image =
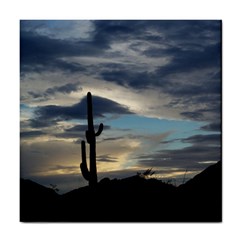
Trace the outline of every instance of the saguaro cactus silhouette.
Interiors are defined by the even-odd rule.
[[[90,169],[89,171],[87,167],[86,156],[86,150],[85,141],[81,142],[82,163],[80,164],[80,168],[83,176],[88,182],[89,180],[89,186],[93,187],[96,186],[97,182],[97,177],[96,156],[96,136],[99,136],[103,130],[103,124],[101,123],[97,132],[95,133],[93,122],[93,116],[92,101],[92,97],[90,92],[88,92],[87,95],[87,110],[88,126],[88,130],[85,131],[87,142],[90,146],[90,154],[89,152],[90,158]]]

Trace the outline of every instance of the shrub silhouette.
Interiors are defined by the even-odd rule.
[[[151,175],[155,174],[155,171],[152,171],[152,167],[151,169],[148,169],[142,173],[138,172],[137,173],[138,176],[142,177],[148,179],[146,178],[153,176]]]
[[[103,125],[102,123],[100,124],[97,132],[96,133],[94,128],[93,121],[93,114],[92,101],[92,97],[90,92],[88,92],[87,95],[87,109],[88,127],[88,131],[87,129],[85,133],[87,141],[87,142],[90,146],[90,154],[89,152],[90,158],[90,169],[89,171],[87,167],[86,156],[86,150],[85,141],[81,141],[82,164],[81,162],[80,167],[83,177],[88,181],[89,181],[89,186],[94,188],[97,184],[97,177],[96,156],[96,137],[100,135],[103,130]]]
[[[56,192],[59,192],[59,189],[58,189],[56,184],[49,184],[51,188],[52,189]]]

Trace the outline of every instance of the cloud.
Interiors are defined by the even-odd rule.
[[[221,134],[212,134],[210,135],[195,135],[188,138],[182,139],[182,143],[189,143],[192,145],[187,147],[179,149],[166,150],[158,151],[155,153],[138,156],[137,159],[139,159],[139,165],[147,167],[165,167],[173,169],[174,168],[181,169],[202,170],[203,166],[199,163],[209,161],[219,161],[221,158]]]
[[[39,106],[35,112],[36,118],[32,120],[36,124],[39,122],[41,125],[43,121],[55,121],[77,119],[87,119],[87,99],[85,96],[80,102],[71,106],[63,106],[49,105],[40,107]],[[132,114],[132,112],[125,106],[118,104],[118,103],[108,99],[97,96],[93,96],[93,114],[95,118],[99,118],[104,117],[105,114],[112,114],[116,115],[127,114]]]
[[[110,163],[118,162],[118,158],[109,156],[110,155],[99,155],[101,156],[97,156],[97,161],[100,162],[112,162]]]
[[[20,21],[21,29],[23,29],[27,32],[33,32],[38,35],[42,36],[46,36],[52,39],[65,40],[77,40],[81,39],[83,40],[88,38],[91,36],[91,32],[94,31],[94,26],[92,21],[83,20],[79,21],[69,20],[33,20],[35,21],[29,20],[22,20]]]
[[[135,61],[127,60],[125,65],[124,62],[107,66],[100,71],[100,76],[105,80],[116,84],[134,89],[141,90],[149,88],[154,88],[160,93],[168,95],[171,101],[167,106],[181,111],[181,116],[187,119],[198,120],[208,120],[216,118],[220,108],[221,102],[221,93],[222,89],[221,82],[221,21],[141,21],[137,22],[133,21],[128,25],[129,29],[133,29],[133,35],[129,35],[129,30],[126,30],[126,34],[121,33],[119,38],[124,37],[131,42],[126,53],[133,51],[132,55],[135,56]],[[139,68],[136,66],[128,66],[131,64],[139,61],[158,62],[159,64],[150,69],[148,64]],[[121,26],[127,24],[124,21],[120,23],[115,23]],[[148,42],[143,45],[143,39],[148,39]],[[142,45],[142,49],[134,47]],[[160,59],[167,59],[161,63]],[[112,22],[108,24],[113,26]]]
[[[76,142],[74,143],[81,144],[81,142],[85,137],[85,133],[84,131],[80,132],[69,132],[63,131],[65,132],[59,133],[54,134],[55,137],[63,139],[78,139],[73,141]]]
[[[200,145],[199,144],[208,146],[215,145],[219,146],[221,142],[221,135],[219,134],[210,134],[208,135],[195,135],[185,139],[182,139],[182,142],[187,143],[191,143],[196,145],[196,144]]]
[[[69,94],[69,93],[77,91],[82,90],[82,88],[78,86],[81,84],[78,82],[76,83],[68,83],[64,85],[60,86],[56,86],[52,88],[48,88],[45,93],[50,95],[52,94],[56,94],[54,93],[59,92],[65,94]]]
[[[70,128],[65,129],[65,132],[81,132],[86,130],[87,128],[88,130],[88,125],[76,125]],[[108,125],[104,125],[104,130],[109,130],[111,127]],[[95,127],[94,125],[95,129],[96,129],[99,127],[95,125]]]
[[[79,170],[79,166],[73,165],[72,166],[66,165],[56,165],[54,166],[50,166],[49,169],[51,171],[59,171],[66,172],[66,174],[75,173]]]
[[[104,138],[103,141],[112,141],[119,140],[124,138],[126,137],[120,136],[118,137],[114,137]]]
[[[202,47],[200,42],[199,44],[199,49],[191,49],[185,50],[183,46],[178,48],[174,47],[167,49],[169,50],[163,49],[165,50],[159,49],[153,49],[151,50],[155,55],[158,50],[160,55],[164,55],[171,56],[172,59],[169,64],[159,68],[158,72],[160,78],[164,78],[169,75],[187,72],[195,70],[199,70],[212,67],[216,67],[220,68],[221,60],[221,46],[220,42],[216,43],[217,44]]]
[[[21,142],[20,149],[20,167],[21,177],[33,176],[40,175],[44,176],[58,174],[66,173],[66,168],[63,172],[63,169],[52,169],[56,166],[76,166],[76,173],[80,172],[79,171],[79,164],[80,160],[79,151],[79,146],[74,144],[69,141],[62,141],[51,138],[47,138],[40,141],[30,141],[26,143],[25,141]]]
[[[165,167],[171,169],[173,173],[176,169],[183,169],[200,170],[204,167],[199,163],[209,161],[213,162],[214,161],[216,162],[220,160],[221,156],[220,151],[221,153],[221,147],[209,147],[205,146],[199,147],[193,146],[189,147],[183,149],[173,150],[167,150],[157,153],[140,157],[140,159],[143,158],[143,160],[139,160],[139,164],[143,167],[153,167],[158,168]]]
[[[198,121],[196,120],[204,120],[204,117],[202,112],[201,111],[201,110],[196,111],[195,109],[194,111],[190,111],[182,112],[181,113],[182,116],[188,119],[194,120]]]
[[[72,72],[85,71],[85,68],[79,64],[73,63],[68,63],[60,58],[72,56],[95,56],[101,54],[105,50],[109,48],[107,41],[101,41],[97,35],[94,31],[92,36],[88,36],[92,39],[88,41],[85,39],[72,39],[53,38],[47,34],[41,34],[32,28],[27,28],[26,26],[27,22],[21,21],[20,42],[20,50],[21,71],[22,73],[34,71],[43,72],[41,71],[61,69],[65,71]],[[61,24],[59,21],[59,27]]]
[[[129,69],[125,70],[110,70],[101,72],[101,76],[103,79],[108,81],[117,83],[117,84],[129,87],[138,88],[136,89],[141,89],[154,85],[154,83],[156,79],[156,75],[152,74],[154,73],[149,73],[146,71],[139,72],[135,72],[133,68],[133,70]],[[162,83],[160,82],[159,82],[160,84]]]
[[[215,123],[211,123],[200,128],[203,130],[208,131],[221,131],[221,123],[219,122],[213,122]]]
[[[58,133],[53,135],[58,138],[66,138],[66,139],[70,138],[74,138],[78,139],[74,141],[74,143],[79,144],[81,144],[81,142],[84,138],[85,140],[85,132],[88,128],[88,125],[76,125],[70,128],[64,129],[64,132]],[[111,129],[111,127],[107,125],[104,125],[103,131]],[[95,125],[95,129],[98,129],[98,127],[99,126]]]
[[[32,98],[37,99],[46,100],[54,95],[58,93],[65,94],[69,94],[73,92],[82,91],[82,88],[78,85],[80,85],[80,82],[76,82],[74,83],[68,83],[63,85],[57,86],[51,87],[53,88],[48,88],[43,92],[42,93],[40,92],[28,91],[28,93]]]
[[[34,92],[32,91],[28,91],[28,94],[32,96],[34,98],[39,98],[43,97],[43,94]]]
[[[47,69],[60,69],[71,72],[76,72],[87,71],[87,68],[80,63],[76,63],[66,61],[66,57],[93,56],[98,56],[112,58],[112,64],[117,57],[123,56],[131,51],[135,53],[135,61],[141,56],[146,56],[148,59],[156,57],[157,52],[159,57],[166,56],[172,58],[171,64],[161,68],[162,75],[177,69],[188,68],[192,66],[195,68],[203,64],[207,65],[213,58],[217,59],[213,46],[219,42],[221,26],[220,21],[122,21],[124,20],[116,21],[102,21],[21,21],[21,33],[20,37],[21,57],[21,68],[26,71],[33,70],[43,71]],[[113,44],[119,44],[129,42],[130,44],[126,52],[120,50],[112,52],[109,50],[113,49]],[[133,62],[122,59],[123,65],[133,64]],[[65,35],[60,32],[68,32],[71,28],[71,34]],[[106,77],[109,73],[103,73]],[[56,29],[61,29],[61,31],[56,31]],[[150,72],[147,68],[145,72]],[[55,28],[50,26],[54,24]],[[84,32],[84,34],[79,34],[80,32]],[[83,35],[87,36],[82,39]],[[139,46],[143,46],[142,50]],[[65,37],[58,37],[60,35]]]
[[[55,125],[57,125],[58,119],[49,119],[47,120],[43,118],[38,117],[38,118],[31,119],[27,120],[27,121],[32,128],[44,128],[49,127]]]
[[[20,138],[32,138],[41,136],[45,134],[44,132],[40,131],[25,131],[20,133]]]
[[[202,104],[199,102],[198,104],[194,104],[197,106],[194,108],[192,108],[191,111],[185,111],[180,113],[184,118],[189,119],[196,121],[213,121],[216,119],[221,119],[221,102],[215,102],[211,103],[211,101],[209,104],[202,102]],[[196,107],[198,107],[199,105],[199,108]],[[216,106],[217,105],[219,106]],[[187,109],[187,106],[186,107]]]
[[[123,20],[108,20],[104,21],[100,20],[101,21],[94,21],[95,27],[102,39],[106,38],[115,39],[126,39],[131,40],[135,36],[141,40],[148,41],[154,43],[159,43],[163,42],[165,43],[172,44],[176,43],[181,44],[193,45],[200,42],[203,45],[209,44],[209,39],[211,40],[210,43],[214,43],[214,39],[220,36],[220,21],[198,20],[191,21],[187,20]],[[168,42],[168,38],[173,40]]]
[[[156,61],[164,57],[170,59],[168,63],[158,67],[156,72],[151,73],[148,69],[139,73],[134,71],[136,67],[128,72],[123,62],[122,67],[117,70],[112,71],[113,67],[110,67],[110,71],[102,72],[102,76],[109,81],[115,81],[120,84],[127,83],[131,86],[139,86],[135,78],[139,78],[142,74],[142,79],[146,78],[146,81],[139,80],[142,84],[145,83],[145,87],[150,85],[161,84],[169,74],[176,74],[213,67],[217,67],[220,68],[221,54],[221,21],[177,21],[101,21],[96,23],[102,34],[107,38],[109,37],[114,43],[114,40],[122,40],[132,42],[132,46],[141,45],[144,41],[145,45],[142,51],[140,48],[133,48],[136,54],[143,55],[150,59],[157,57]],[[117,32],[117,35],[113,35],[112,32]],[[139,42],[134,42],[137,38]]]
[[[88,89],[109,82],[113,88],[117,86],[144,94],[145,90],[153,89],[168,99],[168,111],[177,112],[178,117],[188,119],[209,121],[214,119],[221,103],[221,21],[146,21],[121,21],[101,21],[40,21],[36,22],[28,21],[21,21],[21,70],[26,74],[33,71],[41,76],[43,71],[54,71],[60,75],[71,73],[71,77],[77,79],[81,78],[83,90],[86,84]],[[40,99],[40,92],[30,89],[29,93],[33,98]],[[47,89],[43,94],[53,94],[61,90],[53,87]],[[55,29],[61,29],[61,32],[70,32],[66,37]],[[165,108],[156,100],[157,108]],[[216,111],[212,112],[213,104],[217,105]]]

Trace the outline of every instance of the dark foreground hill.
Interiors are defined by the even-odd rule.
[[[138,175],[132,177],[119,180],[113,180],[105,179],[99,183],[96,189],[92,189],[85,187],[74,190],[60,196],[51,189],[42,186],[29,180],[20,179],[20,221],[27,222],[221,222],[222,218],[222,165],[221,161],[216,164],[211,166],[183,185],[176,187],[155,179],[145,179]]]

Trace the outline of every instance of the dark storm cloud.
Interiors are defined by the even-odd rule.
[[[160,69],[159,77],[163,77],[171,73],[182,72],[214,66],[219,66],[221,53],[221,21],[178,21],[99,21],[95,22],[99,33],[103,36],[102,39],[111,39],[111,41],[122,39],[129,40],[135,39],[142,40],[148,40],[149,43],[154,43],[156,47],[150,47],[146,50],[139,50],[142,54],[152,58],[157,57],[171,57],[172,59],[170,63]],[[133,47],[140,43],[133,43],[132,46]]]
[[[79,138],[80,142],[77,141],[79,140],[74,141],[74,143],[78,143],[80,144],[82,139],[85,138],[85,133],[84,131],[80,132],[68,132],[64,131],[66,132],[54,134],[54,136],[58,138],[71,139],[73,138],[74,140],[74,138],[77,139]],[[85,131],[87,129],[86,127]]]
[[[201,111],[201,110],[196,111],[195,109],[194,111],[192,111],[182,112],[181,115],[188,119],[199,121],[200,121],[204,120],[204,116],[202,112]]]
[[[105,50],[110,49],[111,43],[117,43],[120,41],[128,41],[137,40],[137,43],[133,41],[129,48],[135,49],[140,54],[151,58],[158,57],[170,57],[171,61],[167,65],[163,66],[152,72],[147,68],[140,71],[136,71],[136,66],[132,66],[130,61],[127,65],[125,63],[117,68],[110,63],[107,69],[95,66],[95,73],[99,74],[104,80],[115,82],[120,85],[129,86],[133,88],[145,88],[151,86],[156,86],[173,95],[193,94],[199,92],[206,91],[211,92],[212,87],[208,83],[206,88],[201,90],[204,85],[200,83],[195,86],[189,85],[186,82],[182,85],[167,78],[171,74],[177,74],[212,67],[220,67],[221,45],[221,21],[138,21],[134,20],[126,21],[121,20],[105,21],[93,21],[95,29],[92,33],[91,38],[86,41],[76,41],[55,39],[45,36],[40,36],[35,33],[26,31],[23,22],[21,32],[21,68],[34,67],[41,71],[45,68],[49,68],[54,67],[72,72],[77,71],[91,71],[91,67],[86,68],[76,63],[68,63],[61,59],[61,57],[78,56],[106,56]],[[146,45],[146,41],[155,45],[155,47],[150,47],[146,50],[141,50],[136,48],[140,41]],[[124,54],[120,52],[114,52],[115,59],[118,54]],[[213,89],[219,90],[218,86],[213,86]]]
[[[103,141],[113,141],[123,139],[125,138],[121,136],[118,137],[114,137],[104,138]]]
[[[150,137],[148,136],[137,134],[124,134],[124,136],[120,136],[114,137],[104,138],[103,141],[112,141],[124,139],[147,139]],[[128,131],[126,132],[131,132],[131,129],[122,129],[120,130],[124,132]]]
[[[114,21],[108,20],[102,20],[98,21],[94,21],[95,27],[96,28],[95,32],[96,32],[95,36],[95,40],[99,42],[107,42],[114,41],[117,39],[121,39],[126,38],[128,39],[135,35],[139,30],[139,28],[137,28],[139,21],[135,21],[113,20]]]
[[[44,132],[40,131],[25,131],[20,133],[20,138],[32,138],[41,136],[45,134]]]
[[[153,154],[139,156],[138,158],[141,165],[148,167],[161,167],[180,168],[184,169],[188,168],[192,170],[196,170],[202,167],[201,162],[213,161],[217,161],[221,160],[221,134],[212,134],[210,135],[197,135],[181,140],[185,143],[190,143],[193,145],[181,149],[169,150],[165,150],[159,151]]]
[[[38,118],[30,119],[28,121],[29,125],[33,128],[42,128],[49,127],[55,125],[57,125],[57,121],[59,120],[55,119],[46,119],[39,117]]]
[[[79,169],[79,167],[74,165],[70,166],[60,165],[54,165],[56,166],[52,166],[47,169],[52,170],[54,171],[57,170],[74,171],[73,172]]]
[[[67,73],[82,72],[86,72],[87,70],[85,67],[80,64],[76,63],[69,63],[63,60],[61,60],[57,59],[52,56],[44,56],[42,57],[38,57],[37,59],[21,60],[21,64],[20,68],[21,74],[23,77],[25,73],[30,72],[35,72],[40,73],[46,71],[54,71],[61,70]]]
[[[179,73],[186,72],[194,70],[199,70],[204,68],[215,67],[220,67],[221,47],[220,41],[218,43],[208,46],[202,47],[199,43],[199,49],[191,49],[186,50],[182,48],[178,47],[179,48],[173,47],[169,47],[169,49],[150,49],[145,51],[145,54],[150,57],[160,57],[167,56],[172,58],[171,62],[165,66],[161,67],[159,71],[159,77],[165,77],[170,74],[174,74]]]
[[[83,138],[85,138],[85,132],[88,128],[88,125],[76,125],[76,126],[69,128],[65,129],[64,132],[56,134],[55,133],[55,137],[64,138],[79,138],[73,143],[80,144]],[[110,128],[110,126],[106,125],[105,127],[105,124],[103,130],[109,130]],[[95,129],[98,129],[99,126],[98,125],[94,125]]]
[[[168,54],[165,50],[159,50],[159,52],[166,52],[160,55],[163,57],[165,55],[173,59],[166,65],[158,68],[154,71],[143,70],[136,69],[136,66],[131,66],[127,67],[122,64],[105,66],[100,74],[103,79],[107,81],[114,82],[120,85],[127,86],[134,88],[158,87],[159,88],[166,93],[170,94],[175,97],[190,96],[200,96],[203,94],[219,94],[221,91],[220,65],[221,59],[221,47],[220,43],[206,47],[202,50],[185,50],[173,48]],[[182,74],[187,74],[195,71],[199,71],[198,75],[195,75],[191,82],[179,80],[179,77],[182,78]],[[201,71],[202,70],[212,68],[212,73],[208,73],[205,77]],[[158,50],[155,49],[153,51],[155,55]]]
[[[110,155],[99,155],[101,156],[97,156],[97,161],[100,162],[113,162],[111,163],[115,162],[119,162],[117,160],[117,158],[109,156]]]
[[[78,132],[85,131],[88,127],[88,125],[76,125],[76,126],[69,128],[65,129],[65,132]],[[106,125],[104,125],[104,130],[109,130],[110,128],[110,126]],[[99,126],[93,126],[96,128]]]
[[[199,109],[195,109],[192,111],[185,111],[180,113],[183,117],[196,121],[206,121],[212,120],[213,122],[216,118],[218,122],[221,118],[221,108],[220,106],[221,102],[218,102],[214,103],[208,103],[206,107],[204,108]],[[213,105],[220,105],[218,106],[211,106]],[[197,103],[200,104],[201,104],[201,102]]]
[[[29,32],[27,21],[21,21],[20,44],[20,50],[21,74],[31,71],[40,72],[48,70],[54,70],[59,69],[68,72],[85,72],[89,71],[89,66],[88,68],[78,63],[69,63],[62,59],[63,57],[84,56],[103,56],[106,50],[110,48],[110,43],[121,38],[128,36],[128,38],[137,30],[135,26],[137,22],[134,23],[130,21],[93,21],[95,28],[90,38],[86,40],[66,39],[54,39],[45,35],[41,35],[33,31],[33,28]]]
[[[121,20],[105,21],[101,20],[99,21],[92,21],[94,28],[90,36],[87,40],[55,39],[32,32],[28,31],[23,22],[21,25],[21,34],[20,36],[21,52],[20,56],[22,73],[30,70],[39,71],[55,69],[60,69],[64,71],[74,72],[79,71],[85,74],[97,76],[98,79],[107,81],[136,90],[141,90],[149,88],[153,88],[171,96],[171,101],[167,107],[173,108],[177,105],[181,105],[185,110],[181,114],[184,118],[194,120],[212,120],[219,117],[219,111],[221,103],[221,21],[187,21],[177,20],[169,21],[145,20],[141,21],[137,20]],[[110,44],[116,44],[124,42],[128,43],[129,50],[135,51],[137,55],[142,57],[147,61],[149,59],[157,61],[157,57],[163,57],[170,60],[163,66],[160,65],[150,69],[147,63],[146,68],[138,65],[136,60],[122,61],[121,58],[127,57],[125,50],[118,49],[111,53],[106,51],[112,49]],[[93,63],[86,67],[78,63],[70,63],[65,61],[63,57],[84,56],[100,56],[104,59],[105,57],[109,59],[112,56],[113,61]],[[66,113],[61,118],[74,116],[74,109],[77,109],[77,105],[70,108],[60,109],[55,106],[49,106],[41,110],[41,115],[45,115],[44,111],[52,110],[52,114],[58,115],[58,111],[60,110]],[[43,94],[47,95],[62,90],[54,87],[49,89]],[[27,92],[34,98],[39,98],[41,93],[31,91]],[[198,107],[205,102],[204,108]]]
[[[43,71],[56,69],[60,69],[71,72],[83,71],[87,70],[82,65],[75,63],[69,63],[61,59],[62,57],[79,56],[95,56],[101,54],[105,50],[109,48],[108,41],[104,41],[96,35],[96,37],[93,37],[92,41],[76,41],[57,39],[53,39],[49,37],[37,34],[34,32],[26,31],[23,24],[21,24],[20,41],[20,52],[21,72],[36,71],[40,72]]]
[[[59,86],[55,86],[51,88],[46,89],[45,91],[41,93],[39,92],[28,91],[28,94],[32,97],[36,99],[45,99],[45,101],[49,97],[56,94],[56,93],[69,94],[72,92],[80,91],[83,89],[79,86],[80,84],[80,82],[75,82],[77,83],[68,83],[64,85]]]
[[[36,126],[38,122],[42,126],[44,126],[45,121],[47,125],[50,121],[56,122],[61,120],[82,119],[87,119],[87,99],[85,96],[80,102],[71,106],[61,106],[51,105],[39,107],[37,109],[35,112],[36,118],[31,120],[37,128],[41,126]],[[95,118],[102,117],[106,114],[113,114],[117,115],[126,114],[132,114],[129,109],[125,106],[121,105],[118,103],[108,99],[97,96],[94,96],[92,102],[93,100],[93,113]]]
[[[138,159],[142,159],[141,158],[144,160],[139,160],[139,163],[145,166],[154,167],[159,167],[182,168],[192,168],[197,169],[197,167],[200,167],[199,163],[207,161],[219,161],[221,157],[221,148],[219,147],[197,146],[191,146],[193,147],[182,148],[184,149],[173,150],[169,150],[161,151],[161,152],[146,156],[143,156]]]
[[[184,86],[182,86],[182,90],[178,90],[178,93],[182,91],[182,96],[184,96],[184,98],[180,96],[176,95],[172,101],[166,105],[165,106],[171,108],[178,104],[185,105],[193,105],[201,103],[208,104],[209,108],[209,109],[216,110],[220,113],[221,107],[221,92],[219,88],[219,91],[215,93],[210,91],[209,89],[207,90],[203,89],[200,85],[197,92],[197,89],[195,92],[196,87],[195,87],[191,90],[190,86],[186,86],[187,89],[183,90]],[[218,84],[221,85],[221,83]]]
[[[100,71],[100,75],[104,80],[135,89],[157,88],[163,92],[169,94],[172,98],[172,102],[167,106],[173,108],[179,103],[187,110],[180,114],[185,118],[195,120],[208,120],[211,114],[211,119],[220,117],[221,95],[222,88],[221,83],[221,21],[124,21],[114,23],[120,27],[118,38],[132,40],[134,35],[136,39],[141,40],[145,39],[149,43],[153,43],[154,47],[151,46],[141,52],[137,47],[139,43],[132,43],[131,48],[138,51],[141,54],[149,58],[166,57],[171,60],[165,65],[157,67],[155,70],[149,71],[148,67],[140,69],[135,66],[127,66],[123,64],[107,65]],[[99,25],[104,25],[103,29],[108,29],[105,33],[111,32],[114,25],[112,22],[100,22]],[[188,110],[188,106],[195,106],[192,111]],[[204,108],[197,107],[204,102],[205,104]],[[123,32],[125,24],[129,28]],[[190,80],[188,75],[192,75]],[[129,34],[132,30],[133,35]]]
[[[101,72],[101,76],[104,80],[117,83],[117,84],[138,89],[144,89],[151,86],[155,85],[156,81],[156,77],[155,73],[150,73],[146,71],[140,72],[135,72],[133,68],[133,70],[131,70],[131,66],[129,69],[125,70],[113,70],[103,71]],[[161,85],[161,81],[159,81],[158,86],[159,88]]]
[[[221,140],[221,135],[219,134],[211,134],[209,135],[195,135],[188,138],[182,140],[182,142],[187,143],[191,143],[196,145],[197,144],[206,145],[210,146],[208,145],[218,145],[219,147]]]
[[[88,125],[76,125],[70,128],[65,129],[64,131],[70,133],[80,132],[85,131],[88,127]]]
[[[184,111],[180,113],[184,118],[189,119],[196,121],[208,121],[217,122],[221,121],[221,111],[222,113],[221,106],[222,101],[221,98],[221,91],[217,92],[212,91],[212,94],[209,88],[207,91],[200,87],[199,90],[194,93],[195,92],[190,89],[190,87],[186,86],[186,90],[187,89],[189,88],[188,95],[187,92],[181,96],[178,95],[179,93],[174,96],[170,103],[166,104],[165,107],[172,109],[177,108],[178,105],[183,106],[187,110],[189,106],[191,106],[189,107],[196,106],[192,109],[187,111]],[[206,87],[207,89],[207,85],[206,83]],[[221,85],[221,83],[218,84]]]
[[[111,20],[100,20],[94,22],[99,39],[103,40],[110,39],[112,41],[118,39],[136,39],[143,40],[155,43],[165,42],[169,44],[169,40],[170,38],[176,42],[180,43],[185,45],[186,43],[192,47],[197,42],[203,44],[207,42],[211,38],[216,38],[220,36],[220,21],[198,20],[191,21],[187,20]]]
[[[76,83],[68,83],[64,85],[60,86],[56,86],[52,88],[48,88],[46,91],[46,94],[56,94],[54,93],[58,92],[65,94],[68,94],[75,91],[82,90],[82,88],[78,86],[81,84],[78,82]]]
[[[219,122],[213,122],[215,123],[211,123],[200,128],[203,130],[208,131],[221,131],[221,123]]]
[[[31,97],[36,98],[41,98],[43,95],[40,93],[35,92],[31,91],[28,91],[28,93]]]

